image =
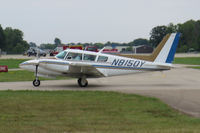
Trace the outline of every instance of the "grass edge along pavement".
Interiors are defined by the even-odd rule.
[[[190,66],[187,68],[199,69],[200,69],[200,66]]]
[[[200,57],[176,57],[173,62],[173,64],[182,64],[195,65],[200,65]]]
[[[115,92],[85,91],[0,91],[0,130],[5,133],[15,132],[26,133],[41,132],[45,133],[62,132],[82,132],[86,133],[99,132],[119,133],[128,132],[138,132],[142,133],[149,132],[169,133],[184,132],[198,132],[200,129],[200,119],[188,116],[176,111],[156,98],[147,97],[131,94],[127,94]]]

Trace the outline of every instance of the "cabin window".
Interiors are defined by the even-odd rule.
[[[64,59],[65,55],[66,57],[67,52],[65,51],[60,52],[58,55],[55,56],[60,59]]]
[[[104,56],[99,56],[97,61],[100,62],[106,62],[108,59],[108,57]]]
[[[82,60],[82,54],[80,53],[75,53],[69,52],[66,58],[68,60],[74,60],[78,61]]]
[[[84,56],[83,60],[88,61],[95,61],[96,55],[84,54]]]

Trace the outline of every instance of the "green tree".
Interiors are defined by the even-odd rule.
[[[42,49],[48,49],[52,50],[56,48],[56,45],[52,44],[41,44],[40,47]]]
[[[167,26],[158,26],[156,27],[155,27],[151,30],[150,35],[150,42],[153,47],[157,47],[157,46],[161,41],[166,34],[169,33],[168,28]]]
[[[174,23],[169,23],[167,27],[167,32],[170,33],[174,33],[178,31],[178,26],[173,24]]]
[[[15,53],[22,53],[24,50],[23,44],[22,46],[20,43],[16,43],[18,44],[14,47],[12,52]]]
[[[109,41],[105,43],[105,46],[111,46],[111,42]]]
[[[147,39],[139,38],[137,39],[136,39],[133,41],[129,43],[128,42],[129,46],[133,46],[146,45],[150,45],[149,41]]]
[[[178,49],[177,48],[177,52],[187,52],[189,49],[187,45],[184,45]]]
[[[36,43],[32,42],[30,42],[29,45],[31,47],[37,47]]]
[[[94,46],[95,46],[99,49],[102,49],[104,46],[104,44],[100,43],[95,43]]]
[[[59,38],[55,38],[54,41],[54,42],[56,46],[56,47],[60,45],[61,45],[61,40]]]
[[[4,47],[5,49],[5,37],[3,29],[0,24],[0,49],[5,50]]]
[[[132,52],[133,51],[133,47],[132,46],[128,46],[126,49],[126,51],[131,51]]]
[[[171,23],[167,26],[158,26],[153,28],[150,34],[151,35],[150,40],[151,44],[155,47],[161,41],[164,36],[168,33],[180,32],[181,34],[181,36],[178,47],[177,52],[187,52],[192,49],[195,51],[200,51],[200,20],[196,21],[192,20],[189,20],[182,24],[179,24],[175,25],[172,23]]]
[[[181,32],[182,35],[181,36],[180,43],[178,47],[180,52],[186,52],[190,49],[192,48],[196,51],[200,50],[200,21],[199,21],[190,20],[182,24],[178,24],[178,31]],[[187,51],[185,50],[186,48],[187,45]],[[184,51],[180,51],[182,50],[184,49]]]
[[[22,54],[23,52],[29,48],[29,46],[27,42],[23,40],[23,32],[17,29],[13,29],[9,27],[8,27],[4,30],[5,38],[5,45],[6,43],[5,52],[6,50],[8,54]]]

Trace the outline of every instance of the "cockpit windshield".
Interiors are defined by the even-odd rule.
[[[88,61],[95,61],[96,57],[96,55],[84,54],[83,60]]]
[[[76,60],[77,61],[82,60],[82,54],[81,53],[77,53],[69,52],[66,58],[68,60]]]
[[[63,51],[56,55],[56,58],[63,59],[64,59],[65,55],[66,57],[67,52],[65,51]]]

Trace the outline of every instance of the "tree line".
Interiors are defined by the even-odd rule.
[[[100,49],[106,46],[110,46],[114,47],[122,45],[123,46],[129,46],[126,50],[130,50],[132,46],[145,45],[151,46],[155,48],[166,34],[170,33],[179,32],[181,33],[181,36],[178,47],[177,52],[199,51],[200,51],[200,20],[194,21],[196,20],[189,20],[184,23],[175,25],[171,23],[167,25],[163,25],[154,27],[150,32],[150,37],[149,39],[139,38],[127,43],[108,42],[104,43],[68,43],[64,45],[81,45],[85,47],[93,45]],[[38,46],[33,42],[27,43],[23,38],[23,32],[17,29],[13,29],[9,27],[3,29],[0,24],[0,50],[5,51],[9,54],[21,54],[25,51],[30,47],[33,47]],[[63,44],[59,38],[54,38],[54,43],[50,44],[51,43],[45,44],[40,44],[39,48],[44,49],[53,49],[57,47],[57,46],[61,46],[65,44]]]
[[[130,46],[126,49],[130,50],[132,46],[145,45],[151,46],[151,47],[155,48],[161,41],[166,34],[171,33],[180,32],[181,34],[180,40],[179,43],[177,50],[177,52],[181,52],[198,51],[200,52],[200,20],[194,21],[196,20],[189,20],[184,23],[175,25],[172,23],[171,23],[167,25],[163,25],[154,27],[150,32],[150,38],[148,39],[139,38],[132,41],[128,43],[107,42],[105,43],[69,43],[66,45],[81,45],[86,46],[91,45],[95,46],[99,48],[102,48],[106,46],[113,46],[113,47],[122,45],[123,46]],[[52,45],[56,47],[56,45],[50,44],[41,44],[42,48],[48,47],[52,46]]]
[[[151,31],[150,34],[150,42],[153,47],[156,47],[158,44],[167,33],[181,32],[181,35],[178,47],[177,52],[183,52],[196,51],[200,51],[200,20],[195,21],[193,20],[189,20],[182,24],[179,24],[175,25],[172,23],[166,26],[165,25],[161,26],[154,27]]]
[[[72,45],[80,45],[84,47],[91,46],[95,46],[99,49],[100,49],[106,46],[110,46],[114,48],[117,46],[131,46],[146,45],[150,45],[149,40],[141,38],[135,39],[135,40],[128,43],[124,43],[112,42],[109,41],[105,43],[99,43],[101,42],[97,43],[70,43],[64,44],[60,42],[62,41],[58,38],[55,38],[54,43],[55,44],[48,44],[50,43],[44,44],[40,44],[40,48],[43,49],[53,49],[57,47],[58,46],[67,45],[71,46]]]
[[[3,29],[0,24],[0,47],[1,51],[5,51],[9,54],[20,54],[27,50],[29,48],[29,44],[23,39],[23,32],[17,29],[13,29],[9,27],[8,27],[4,29]]]

